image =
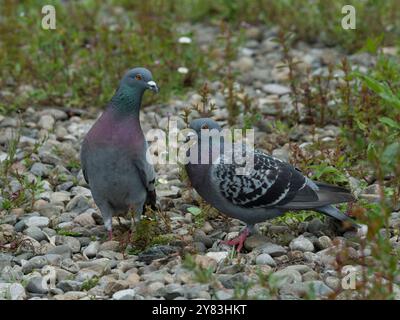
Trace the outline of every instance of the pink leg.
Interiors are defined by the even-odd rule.
[[[230,240],[224,241],[221,242],[221,243],[232,246],[236,246],[237,244],[237,252],[240,252],[243,247],[245,241],[250,234],[250,231],[248,227],[244,228],[241,233],[235,238]]]
[[[109,230],[108,233],[108,237],[109,241],[111,241],[113,237],[113,235],[112,230]]]

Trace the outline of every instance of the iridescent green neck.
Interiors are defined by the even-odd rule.
[[[139,113],[143,94],[143,90],[121,85],[117,91],[111,99],[111,104],[113,109],[119,113],[125,115],[131,115],[139,118]]]

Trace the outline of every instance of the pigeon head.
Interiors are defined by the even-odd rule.
[[[209,118],[201,118],[191,121],[189,128],[195,131],[188,135],[188,141],[193,136],[197,135],[196,141],[198,147],[198,151],[192,154],[189,149],[187,154],[190,158],[191,163],[206,164],[210,164],[215,162],[215,160],[219,158],[221,145],[223,145],[223,137],[220,136],[221,128],[219,124],[215,121]]]
[[[147,89],[157,93],[159,90],[156,84],[153,80],[152,75],[150,71],[144,68],[138,67],[140,68],[134,68],[128,71],[123,77],[118,88],[115,93],[111,100],[111,109],[116,111],[116,114],[125,116],[127,114],[131,114],[138,118],[142,97],[144,93]]]
[[[145,90],[149,89],[154,92],[157,93],[159,90],[156,83],[153,80],[151,72],[145,68],[137,67],[139,68],[134,68],[128,71],[124,76],[121,81],[121,87],[130,88],[134,89],[137,92],[143,93]]]
[[[201,130],[211,130],[215,129],[219,131],[221,131],[221,127],[220,126],[217,122],[212,119],[208,118],[201,118],[193,120],[192,120],[189,126],[190,128],[191,129],[195,131],[200,138],[201,132]]]

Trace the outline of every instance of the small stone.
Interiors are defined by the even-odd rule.
[[[194,241],[198,242],[202,242],[207,248],[211,248],[213,244],[213,240],[208,236],[207,236],[203,230],[196,229],[193,235],[193,237]]]
[[[313,292],[317,296],[327,296],[334,291],[321,281],[317,280],[312,281],[308,281],[301,283],[297,283],[285,284],[280,290],[280,294],[292,294],[296,296],[303,297],[310,296]]]
[[[93,270],[87,269],[80,269],[76,275],[75,280],[79,282],[83,282],[88,281],[96,277],[100,277],[100,273]]]
[[[333,290],[338,290],[340,288],[341,282],[339,278],[332,276],[327,276],[325,280],[326,285],[332,289]]]
[[[48,250],[47,253],[50,254],[55,254],[60,255],[66,258],[70,258],[72,256],[72,252],[71,248],[67,245],[60,245],[58,246],[57,246]]]
[[[314,246],[312,242],[308,239],[301,235],[297,238],[293,239],[290,243],[289,246],[291,249],[292,250],[298,250],[304,252],[310,252],[314,251]]]
[[[38,241],[46,240],[47,238],[46,236],[40,228],[36,226],[33,226],[29,227],[23,231],[24,234]]]
[[[107,295],[111,296],[118,291],[124,290],[128,288],[129,286],[129,285],[126,281],[120,280],[112,280],[107,283],[104,289],[104,293]]]
[[[22,266],[22,272],[25,274],[31,273],[32,271],[36,269],[40,269],[45,266],[48,262],[46,258],[43,256],[37,256],[32,258]]]
[[[184,296],[184,289],[180,284],[172,283],[165,286],[165,287],[163,296],[168,300],[172,300],[178,298],[176,297],[180,297]]]
[[[297,282],[302,282],[302,278],[301,273],[293,269],[285,269],[287,268],[277,271],[271,275],[271,279],[272,286],[278,289],[282,288],[283,286],[287,284],[291,284]]]
[[[73,253],[77,253],[80,252],[81,246],[80,241],[73,237],[67,236],[65,237],[64,238],[63,243],[69,246],[69,247]]]
[[[274,260],[269,254],[263,253],[259,255],[258,255],[256,259],[256,264],[259,265],[268,265],[272,267],[274,267],[276,266],[276,262]]]
[[[250,57],[243,56],[245,57],[241,57],[238,61],[234,62],[234,67],[236,67],[239,71],[243,72],[247,72],[254,68],[254,60]]]
[[[88,227],[95,226],[96,224],[96,223],[92,216],[92,213],[87,211],[85,212],[80,214],[74,218],[74,222],[82,226],[83,227]]]
[[[307,227],[307,231],[314,234],[317,234],[322,231],[325,227],[321,220],[317,218],[313,218],[308,224]]]
[[[247,238],[244,244],[245,248],[250,251],[251,251],[263,245],[268,242],[269,242],[269,240],[266,236],[258,234],[256,234]]]
[[[39,127],[44,128],[42,129],[48,130],[48,131],[53,129],[55,123],[55,119],[50,115],[45,115],[41,116],[38,123]]]
[[[29,228],[34,226],[40,228],[47,227],[49,224],[49,218],[45,217],[35,216],[34,217],[30,217],[24,220],[24,222],[25,226]]]
[[[154,260],[164,258],[178,251],[178,248],[173,246],[167,245],[156,245],[140,253],[138,257],[140,261],[144,261],[146,263],[150,263]]]
[[[113,300],[134,300],[136,293],[134,289],[124,289],[126,290],[121,290],[114,293],[112,297]]]
[[[273,84],[267,84],[262,87],[263,91],[270,94],[283,95],[288,94],[291,92],[290,88],[277,84],[271,83]]]
[[[272,156],[281,160],[285,162],[289,162],[289,157],[290,157],[288,148],[283,147],[283,148],[274,149],[272,153]]]
[[[156,281],[157,282],[152,282],[152,283],[148,285],[148,291],[150,294],[154,294],[165,286],[164,283]]]
[[[317,245],[320,249],[326,249],[330,247],[332,247],[333,244],[331,239],[327,236],[322,236],[318,238]]]
[[[257,249],[261,251],[261,253],[269,254],[272,257],[278,257],[283,255],[287,253],[287,250],[283,247],[279,245],[272,243],[268,242],[263,244],[259,247]]]
[[[21,284],[17,283],[11,283],[13,284],[7,283],[0,283],[0,300],[4,299],[17,300],[24,300],[26,297],[26,293],[24,288]]]
[[[37,162],[33,164],[30,170],[34,175],[40,177],[44,177],[48,176],[50,172],[51,166]]]
[[[66,210],[69,211],[77,212],[79,214],[85,211],[90,208],[89,199],[84,196],[80,195],[76,195],[70,202],[69,201],[66,207]]]
[[[77,281],[71,280],[65,280],[61,281],[57,284],[57,288],[61,289],[63,292],[74,291],[80,291],[82,286],[82,283]]]
[[[211,224],[207,221],[206,220],[202,228],[200,229],[202,230],[207,234],[213,231],[214,229]]]
[[[232,289],[227,289],[223,290],[219,290],[215,292],[215,296],[217,300],[228,300],[233,299],[234,295],[234,290]]]
[[[112,241],[107,241],[101,244],[100,246],[100,250],[102,251],[106,251],[110,250],[111,251],[115,251],[119,249],[120,243],[117,241],[116,241],[110,240]]]
[[[29,281],[26,287],[26,290],[31,293],[40,294],[46,294],[48,291],[47,285],[45,280],[41,277],[35,276],[37,277],[32,277]]]
[[[96,256],[99,250],[100,246],[100,242],[96,241],[92,242],[83,250],[83,255],[87,257],[88,258],[92,258]]]
[[[206,269],[210,269],[214,271],[216,270],[217,266],[217,261],[213,258],[207,256],[197,255],[194,258],[195,263],[201,267]]]
[[[70,193],[66,191],[58,191],[60,192],[55,192],[51,194],[50,198],[50,202],[53,203],[65,203],[69,201],[70,199]]]
[[[133,286],[140,282],[140,276],[136,273],[132,273],[124,280],[130,285],[128,286]]]
[[[307,272],[302,275],[302,277],[303,281],[307,281],[318,280],[319,278],[319,274],[313,270],[311,270]]]
[[[213,259],[219,263],[227,258],[229,254],[230,253],[225,251],[221,251],[219,252],[209,252],[205,255],[208,257],[212,259]]]

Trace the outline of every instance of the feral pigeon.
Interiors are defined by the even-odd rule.
[[[154,206],[156,198],[155,193],[155,175],[153,167],[146,159],[147,144],[139,120],[139,114],[143,93],[148,89],[158,93],[158,87],[152,78],[152,74],[146,68],[135,68],[128,71],[121,80],[119,86],[104,112],[87,134],[82,144],[81,151],[81,163],[84,177],[90,187],[95,202],[101,212],[105,226],[111,240],[112,236],[112,216],[126,214],[130,211],[134,213],[134,220],[139,221],[145,204]]]
[[[216,129],[219,133],[222,129],[214,120],[207,118],[200,118],[192,121],[189,127],[197,133],[197,146],[189,162],[186,166],[187,173],[192,186],[200,195],[203,199],[223,213],[233,218],[241,220],[247,224],[246,228],[241,232],[237,238],[225,243],[238,246],[237,250],[240,251],[247,236],[253,232],[255,224],[280,216],[290,210],[311,210],[319,212],[342,221],[347,221],[356,226],[352,220],[331,204],[350,202],[355,200],[349,191],[344,188],[310,180],[297,169],[288,163],[270,156],[258,150],[253,150],[254,164],[245,175],[238,175],[236,170],[240,167],[235,161],[227,162],[224,157],[224,139],[214,140],[205,135],[202,140],[201,131]],[[206,164],[204,160],[208,160],[210,164]],[[208,144],[204,140],[209,139]],[[197,164],[192,161],[197,160]],[[235,150],[232,146],[231,150]]]

